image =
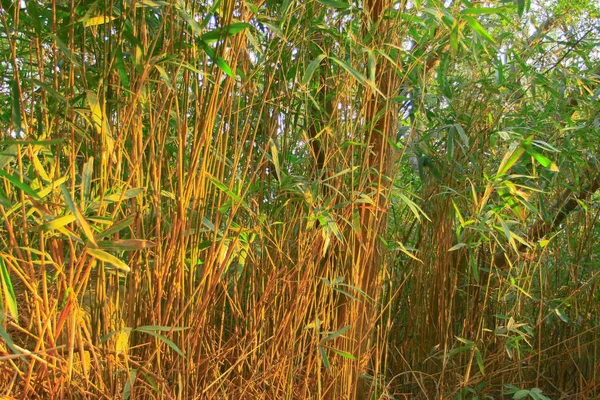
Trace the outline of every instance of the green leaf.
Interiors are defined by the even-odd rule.
[[[368,78],[371,82],[375,82],[376,76],[376,58],[374,53],[371,49],[367,52],[368,60],[368,69],[367,67],[368,73]]]
[[[9,313],[14,319],[18,321],[18,311],[16,298],[10,276],[4,259],[0,256],[0,282],[2,287],[2,291],[4,303]]]
[[[317,69],[321,62],[326,56],[322,54],[316,57],[308,66],[306,70],[302,80],[302,84],[305,85],[309,82],[316,69]]]
[[[170,4],[169,3],[165,1],[155,0],[137,0],[136,3],[136,7],[156,7],[167,6]]]
[[[119,240],[107,241],[102,241],[98,242],[99,248],[107,250],[126,251],[130,251],[141,250],[153,247],[156,245],[154,242],[148,240],[138,239],[123,239]]]
[[[555,163],[538,152],[531,147],[527,147],[526,152],[531,156],[535,158],[542,166],[551,170],[552,171],[557,172],[559,171],[558,167]]]
[[[325,367],[327,372],[331,375],[330,364],[328,357],[325,350],[322,346],[318,346],[318,348],[323,364]]]
[[[483,359],[480,351],[478,348],[474,348],[475,357],[480,371],[482,375],[485,375]]]
[[[175,90],[175,88],[172,84],[169,75],[163,67],[159,65],[154,65],[155,69],[156,68],[160,75],[162,79],[170,90]]]
[[[86,95],[92,116],[93,123],[96,130],[102,137],[106,146],[107,153],[112,156],[114,148],[114,138],[113,138],[107,116],[105,114],[104,103],[99,100],[95,92],[91,90],[86,90]]]
[[[350,329],[350,325],[347,325],[337,331],[330,334],[321,341],[324,343],[330,341],[341,335]]]
[[[0,326],[0,338],[2,338],[5,342],[8,348],[15,354],[22,354],[22,352],[18,350],[15,346],[14,342],[11,337],[5,330],[1,324]]]
[[[136,331],[144,331],[165,332],[176,332],[183,331],[189,329],[188,327],[172,327],[166,326],[150,325],[146,325],[144,326],[140,326],[134,329]]]
[[[129,372],[129,376],[128,376],[123,389],[123,393],[122,398],[126,400],[130,397],[132,388],[137,376],[138,369],[130,369]]]
[[[125,66],[124,57],[121,46],[119,46],[116,51],[115,56],[115,66],[118,72],[121,82],[126,91],[131,91],[130,85],[129,78],[127,70]]]
[[[486,40],[491,43],[495,44],[497,43],[495,39],[481,26],[477,20],[472,17],[464,16],[464,19],[474,31]]]
[[[202,28],[194,18],[193,16],[188,13],[184,6],[183,2],[179,3],[175,2],[176,6],[175,6],[180,16],[187,24],[191,29],[192,33],[199,36],[202,32]],[[147,3],[150,0],[146,0]]]
[[[529,390],[522,389],[513,394],[513,399],[519,400],[517,399],[523,399],[528,397],[530,393]]]
[[[19,85],[17,80],[13,79],[11,83],[12,108],[12,115],[13,131],[19,138],[21,133],[22,128],[21,111],[21,106]]]
[[[462,353],[469,351],[471,351],[472,347],[473,346],[462,346],[460,347],[451,349],[451,350],[446,353],[448,357],[449,356],[453,356],[457,354]]]
[[[455,23],[452,28],[450,35],[450,47],[452,51],[452,54],[455,55],[458,53],[459,43],[460,33],[459,24]]]
[[[219,40],[225,39],[226,37],[230,37],[248,28],[252,27],[252,25],[248,23],[242,22],[231,23],[230,25],[215,29],[206,33],[201,36],[201,40],[207,43],[215,42]]]
[[[330,60],[331,59],[349,73],[361,84],[365,86],[369,87],[374,91],[383,96],[383,94],[375,85],[375,83],[369,80],[361,73],[355,69],[346,62],[334,56],[330,56]]]
[[[144,192],[145,188],[133,188],[126,190],[123,194],[123,192],[116,193],[105,197],[103,201],[113,202],[117,202],[133,198]]]
[[[120,333],[126,332],[130,332],[133,330],[130,328],[124,328],[122,329],[116,330],[111,332],[104,335],[100,338],[100,343],[104,343],[113,336]]]
[[[21,181],[18,176],[9,174],[5,171],[0,169],[0,175],[6,179],[14,186],[21,190],[25,193],[33,197],[38,200],[41,199],[37,192],[36,192],[29,186]]]
[[[368,81],[364,75],[356,70],[345,61],[333,56],[329,57],[339,65],[345,70],[349,73],[360,83],[366,85],[368,85]]]
[[[214,61],[217,66],[224,72],[229,76],[232,78],[235,78],[235,75],[228,64],[223,58],[219,57],[217,57]]]
[[[320,3],[328,7],[334,8],[337,9],[342,9],[344,10],[350,8],[350,5],[346,3],[340,1],[330,0],[316,0]]]
[[[121,220],[113,225],[109,228],[97,235],[98,240],[99,239],[110,236],[126,228],[131,225],[134,221],[135,219],[135,215],[131,215]]]
[[[463,243],[459,243],[453,246],[449,249],[448,248],[448,252],[455,251],[459,249],[463,248],[467,246],[467,244]]]
[[[569,319],[562,309],[557,307],[553,310],[558,317],[565,323],[569,323]]]
[[[345,358],[352,360],[356,360],[356,357],[354,356],[350,353],[346,352],[333,348],[328,348],[337,354]]]
[[[526,0],[516,0],[517,4],[517,9],[519,17],[522,17],[525,10]],[[526,1],[529,2],[529,0]]]
[[[242,200],[237,194],[232,191],[224,184],[214,177],[214,176],[207,172],[206,174],[210,181],[218,188],[224,192],[234,200],[237,202],[241,202]]]
[[[14,159],[19,151],[17,150],[19,149],[17,145],[13,144],[14,145],[10,145],[7,149],[0,150],[0,169],[4,168],[7,165]],[[0,143],[1,144],[6,144],[4,143]]]
[[[144,332],[153,336],[164,342],[166,344],[178,354],[184,358],[186,358],[185,354],[181,351],[181,350],[174,342],[162,335],[158,333],[154,330],[136,328],[136,329],[133,330],[136,331]]]
[[[482,15],[489,15],[500,14],[504,13],[507,9],[506,7],[488,8],[490,7],[469,7],[459,12],[463,15],[475,15],[473,16]]]

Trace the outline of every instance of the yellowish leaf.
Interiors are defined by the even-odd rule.
[[[127,264],[115,256],[108,253],[102,250],[98,249],[88,248],[88,253],[99,260],[106,262],[112,265],[119,270],[126,272],[130,272],[130,269]]]
[[[108,16],[104,15],[106,16],[99,16],[93,17],[87,20],[84,25],[86,27],[96,26],[100,25],[105,24],[117,18],[118,17],[112,16]]]

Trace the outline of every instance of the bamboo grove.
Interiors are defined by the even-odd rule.
[[[26,399],[382,399],[593,398],[600,395],[600,267],[600,102],[600,9],[594,1],[342,0],[43,0],[0,1],[0,397]]]

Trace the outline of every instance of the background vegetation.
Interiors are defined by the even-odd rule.
[[[600,176],[600,12],[594,1],[292,0],[102,0],[2,1],[0,12],[0,214],[0,394],[22,398],[292,399],[511,398],[592,398],[600,396],[599,300]]]

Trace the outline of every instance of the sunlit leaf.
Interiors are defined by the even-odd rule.
[[[111,265],[115,268],[121,271],[126,272],[130,272],[129,266],[118,258],[102,250],[98,249],[88,248],[88,253],[99,260],[107,263]]]
[[[64,184],[61,186],[61,190],[66,203],[68,207],[71,212],[75,217],[78,223],[82,229],[84,234],[88,240],[91,246],[97,248],[97,244],[94,235],[93,231],[91,227],[79,209],[74,203],[72,199],[69,191]]]
[[[495,44],[497,43],[495,39],[481,26],[477,20],[472,17],[464,16],[463,18],[474,31],[479,35],[489,42]]]
[[[87,27],[102,25],[112,21],[116,19],[118,17],[105,15],[101,16],[91,17],[84,22],[84,26]]]

